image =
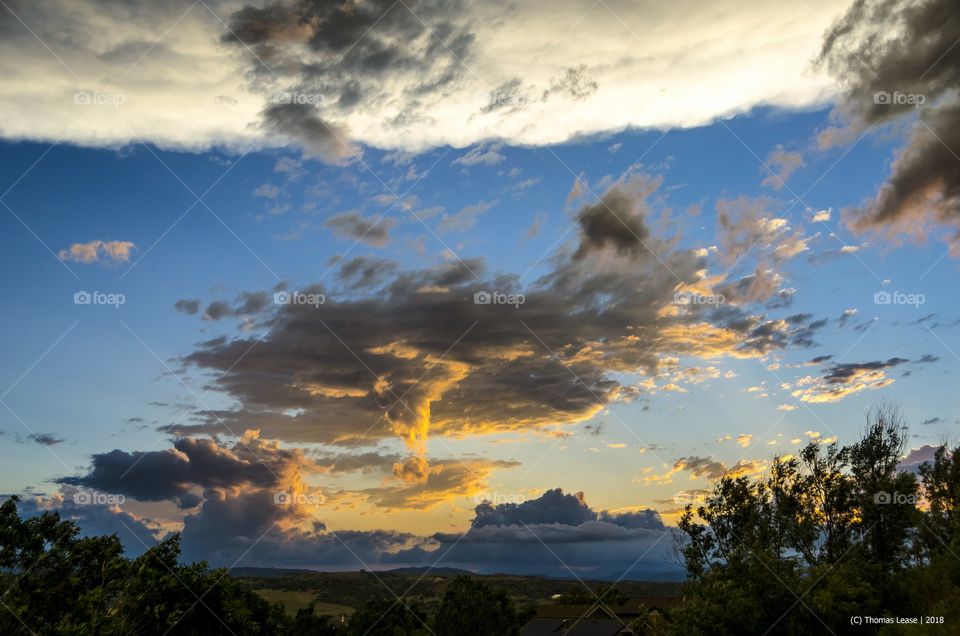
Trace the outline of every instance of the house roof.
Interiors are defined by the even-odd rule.
[[[609,617],[605,618],[585,618],[581,620],[566,618],[550,618],[536,617],[529,621],[520,632],[521,636],[617,636],[630,633],[620,621]]]

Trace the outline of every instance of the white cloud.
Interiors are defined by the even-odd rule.
[[[465,56],[450,67],[456,78],[440,86],[429,86],[416,69],[390,68],[377,83],[378,98],[356,100],[348,106],[320,101],[317,112],[336,136],[349,135],[349,141],[406,152],[449,144],[460,148],[490,139],[536,145],[561,142],[577,136],[636,127],[695,126],[763,104],[799,109],[824,102],[832,92],[826,76],[811,71],[810,61],[818,52],[824,31],[844,7],[831,0],[812,0],[787,8],[775,2],[745,4],[736,0],[719,0],[706,6],[693,0],[651,4],[612,1],[583,17],[583,3],[571,0],[544,3],[467,2],[460,7],[432,7],[435,19],[453,20],[473,36]],[[253,63],[243,47],[223,43],[224,24],[243,3],[211,0],[210,10],[173,3],[102,3],[91,0],[54,0],[16,5],[17,15],[38,37],[7,15],[0,41],[0,134],[7,139],[38,139],[108,147],[143,140],[165,147],[199,149],[221,144],[238,151],[265,140],[259,116],[273,94],[291,89],[298,78],[279,68],[254,85],[250,82]],[[310,51],[291,40],[289,48],[306,62]],[[494,102],[490,96],[506,85],[514,92]],[[346,75],[357,71],[348,58],[339,70]],[[408,98],[419,87],[416,101]]]

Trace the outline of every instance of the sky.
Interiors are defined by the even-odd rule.
[[[960,252],[960,19],[948,0],[743,2],[507,1],[88,2],[3,0],[0,12],[0,254],[4,310],[0,315],[0,492],[19,495],[26,515],[55,509],[90,534],[115,532],[133,555],[173,532],[182,532],[184,557],[222,565],[350,570],[418,566],[600,578],[670,579],[682,576],[674,554],[677,516],[724,475],[755,477],[808,443],[851,443],[865,427],[864,411],[885,399],[901,405],[910,425],[908,466],[956,436],[960,319],[955,292]]]

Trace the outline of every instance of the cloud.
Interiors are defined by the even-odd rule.
[[[597,202],[583,208],[577,216],[577,221],[581,228],[581,244],[574,258],[581,258],[591,251],[599,250],[608,246],[623,254],[635,253],[648,249],[645,241],[650,235],[644,219],[648,211],[646,202],[649,195],[659,188],[662,183],[662,177],[650,177],[638,175],[620,181],[604,193]]]
[[[38,516],[46,512],[57,512],[63,520],[74,521],[79,527],[81,536],[90,536],[117,535],[128,554],[139,555],[159,540],[165,534],[159,525],[154,521],[123,510],[115,505],[95,501],[78,504],[73,497],[80,492],[75,488],[67,487],[61,492],[55,493],[49,497],[22,497],[19,510],[24,517]]]
[[[330,161],[348,161],[358,144],[411,152],[447,145],[461,149],[493,139],[524,145],[556,144],[580,136],[640,127],[696,126],[764,104],[797,109],[824,102],[829,85],[824,76],[805,72],[824,30],[842,8],[830,0],[810,0],[799,10],[784,11],[779,5],[747,6],[736,0],[721,0],[698,14],[688,2],[651,8],[627,3],[586,15],[578,2],[483,3],[472,0],[427,0],[399,5],[388,1],[293,0],[244,6],[220,0],[186,11],[178,3],[135,1],[105,4],[91,0],[52,0],[42,3],[14,2],[2,15],[0,114],[4,138],[45,140],[110,147],[143,140],[168,148],[197,149],[223,145],[240,153],[250,146],[295,141],[309,154]],[[577,38],[570,38],[569,26],[577,20]],[[706,93],[711,99],[689,99],[689,95]],[[523,82],[516,84],[518,67],[523,67]]]
[[[832,216],[832,209],[826,209],[815,212],[811,218],[811,221],[815,223],[824,222],[830,221]]]
[[[100,263],[107,265],[115,265],[129,261],[132,251],[136,249],[136,245],[128,241],[105,241],[97,239],[86,243],[74,243],[69,248],[60,250],[58,257],[64,261],[71,261],[85,264]]]
[[[675,539],[674,533],[663,525],[658,513],[649,509],[638,509],[596,512],[588,506],[583,493],[566,494],[559,488],[546,491],[541,497],[516,504],[511,503],[494,505],[486,502],[476,506],[474,519],[466,533],[437,533],[421,545],[398,551],[383,561],[393,563],[434,563],[441,554],[445,566],[467,568],[484,573],[537,573],[568,578],[571,569],[586,578],[676,579],[681,575],[679,569],[669,563],[669,554]]]
[[[47,433],[36,433],[28,435],[28,438],[38,444],[46,446],[54,446],[65,441],[65,440],[57,437],[53,434]]]
[[[680,472],[689,472],[692,478],[704,477],[710,481],[716,481],[726,476],[735,478],[741,476],[758,474],[766,469],[766,463],[750,460],[740,460],[732,466],[728,466],[723,462],[707,457],[689,456],[679,458],[667,472],[660,474],[650,474],[641,479],[646,483],[654,483],[668,484],[673,483],[673,477]]]
[[[326,221],[325,226],[332,229],[336,234],[344,238],[356,240],[377,247],[383,247],[387,244],[389,237],[389,231],[395,223],[394,219],[381,217],[363,217],[359,212],[351,211],[338,214],[331,217]]]
[[[338,278],[346,284],[349,289],[354,290],[367,289],[377,287],[387,281],[389,277],[396,272],[398,265],[393,261],[365,256],[359,256],[342,262],[338,271]]]
[[[832,403],[865,390],[875,390],[891,385],[895,380],[886,376],[885,370],[906,363],[906,359],[896,357],[883,361],[877,361],[833,364],[828,366],[821,377],[806,376],[796,381],[797,389],[791,394],[805,403]]]
[[[837,320],[839,328],[843,328],[849,320],[855,316],[858,312],[858,310],[854,308],[849,309],[845,309]]]
[[[476,515],[470,528],[480,528],[490,525],[496,526],[511,525],[545,524],[556,523],[575,526],[585,522],[597,519],[597,513],[588,507],[583,493],[565,494],[560,488],[547,491],[536,500],[530,500],[519,503],[507,503],[495,505],[486,502],[477,506]]]
[[[276,199],[280,192],[280,189],[275,185],[268,183],[264,183],[256,188],[254,191],[253,196],[270,199]]]
[[[819,60],[846,88],[838,116],[849,128],[849,134],[826,132],[832,137],[853,138],[870,126],[901,122],[909,127],[906,145],[895,157],[891,174],[874,198],[861,207],[844,212],[847,220],[857,231],[876,230],[890,234],[905,234],[924,239],[933,223],[956,229],[960,224],[960,166],[952,149],[960,147],[960,52],[954,44],[960,37],[960,17],[952,0],[932,0],[918,3],[901,0],[856,1],[827,35]]]
[[[440,532],[427,536],[384,530],[331,530],[320,518],[323,502],[313,505],[314,492],[296,488],[303,483],[298,473],[286,473],[287,484],[253,485],[245,470],[230,469],[212,480],[206,463],[186,479],[217,483],[203,489],[202,496],[174,494],[179,490],[167,488],[176,507],[164,509],[181,513],[183,557],[188,560],[204,559],[215,565],[292,566],[330,570],[382,569],[406,565],[434,565],[441,559],[444,565],[488,573],[501,572],[569,576],[568,566],[588,577],[677,578],[683,573],[667,561],[676,537],[653,509],[641,508],[594,511],[582,493],[567,495],[560,489],[547,490],[540,497],[517,504],[479,503],[465,533]],[[121,508],[131,508],[130,501],[119,506],[73,505],[68,499],[75,486],[64,485],[62,492],[27,504],[31,510],[51,509],[78,521],[85,534],[117,532],[135,554],[162,537],[171,520],[141,518]],[[278,452],[299,463],[298,451],[283,451],[248,434],[248,440],[271,466],[277,466]],[[134,479],[141,482],[150,477],[171,483],[183,477],[182,467],[169,476],[150,459],[151,468]],[[359,463],[346,462],[343,468],[354,469],[372,458],[355,456]],[[444,466],[431,466],[438,475],[460,462],[453,459]],[[237,449],[215,444],[218,452],[229,454]],[[285,488],[285,499],[278,500],[274,486]],[[194,459],[207,452],[188,447]],[[471,462],[471,470],[483,465],[485,460]],[[139,536],[131,542],[130,530]],[[106,479],[113,486],[120,480]]]
[[[198,313],[200,306],[200,299],[182,299],[175,302],[174,308],[178,311],[191,315]]]
[[[733,264],[741,259],[749,252],[756,250],[761,253],[761,260],[773,264],[780,263],[808,250],[808,241],[803,235],[802,230],[793,230],[787,219],[776,215],[774,210],[779,204],[768,197],[758,197],[754,198],[742,196],[734,199],[721,199],[716,202],[718,230],[722,253],[727,262]]]
[[[428,509],[445,502],[464,497],[475,497],[486,489],[488,476],[493,470],[512,468],[521,465],[517,462],[502,460],[459,459],[455,460],[436,460],[428,463],[424,458],[414,456],[394,463],[394,472],[404,483],[400,485],[387,485],[363,490],[358,493],[377,506],[388,509]]]
[[[936,452],[939,447],[931,445],[924,445],[918,448],[911,449],[909,453],[905,456],[897,466],[898,470],[906,472],[919,473],[919,467],[925,463],[931,463],[934,461]]]
[[[465,154],[452,161],[454,165],[473,166],[477,165],[492,166],[502,162],[507,158],[499,152],[503,147],[502,143],[487,146],[483,145],[478,145]]]
[[[304,293],[324,293],[328,302],[318,306],[268,304],[260,313],[246,313],[245,298],[209,303],[207,319],[239,317],[248,330],[237,336],[212,338],[181,358],[183,366],[221,376],[217,385],[232,406],[195,413],[196,421],[163,428],[174,435],[221,434],[244,429],[252,420],[271,439],[339,445],[372,445],[386,439],[402,440],[409,456],[394,462],[389,473],[406,485],[456,478],[450,467],[435,475],[425,457],[430,435],[458,437],[502,432],[552,430],[588,420],[611,404],[633,400],[657,385],[640,381],[659,377],[672,359],[760,358],[782,348],[810,346],[812,336],[824,323],[807,314],[786,319],[732,306],[678,305],[674,300],[677,287],[712,290],[707,252],[679,248],[674,236],[661,237],[648,229],[647,219],[658,210],[648,199],[660,184],[659,178],[628,175],[614,181],[598,200],[584,205],[577,215],[576,236],[550,256],[548,272],[521,289],[515,275],[487,273],[481,259],[445,263],[421,270],[401,270],[387,262],[367,259],[344,262],[339,278],[348,288],[342,292],[314,285],[299,289]],[[671,370],[665,389],[712,375],[708,368],[695,365],[689,371]],[[525,302],[515,305],[475,303],[475,293],[524,293]],[[625,233],[619,219],[634,227]]]
[[[205,489],[246,487],[260,489],[280,488],[294,473],[311,470],[313,464],[300,449],[281,449],[278,444],[260,439],[257,431],[247,431],[234,445],[226,446],[214,439],[196,438],[180,438],[174,440],[172,448],[159,451],[137,451],[130,453],[118,449],[105,453],[92,455],[92,469],[84,476],[59,478],[58,483],[79,487],[85,487],[146,501],[157,501],[182,497],[198,489]]]
[[[262,114],[263,121],[262,125],[268,135],[278,135],[288,143],[301,146],[306,156],[320,159],[330,164],[342,164],[360,155],[360,150],[347,141],[348,133],[345,127],[324,121],[315,107],[309,104],[291,103],[287,104],[272,104],[265,109]]]
[[[450,215],[444,213],[437,225],[437,231],[442,234],[454,232],[460,232],[473,228],[478,217],[489,210],[496,202],[482,202],[465,207],[459,211]]]
[[[785,186],[786,182],[795,171],[805,165],[802,156],[799,152],[786,151],[779,146],[771,151],[766,160],[764,171],[768,170],[772,172],[762,181],[762,185],[769,187],[775,190],[780,190]]]

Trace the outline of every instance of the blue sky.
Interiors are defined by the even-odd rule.
[[[565,49],[537,57],[513,84],[496,64],[516,25],[492,33],[476,26],[474,46],[453,39],[432,59],[395,47],[396,71],[366,70],[367,41],[337,60],[338,106],[277,102],[274,82],[303,93],[311,72],[289,75],[285,64],[332,52],[283,50],[252,38],[242,51],[223,52],[244,23],[268,18],[225,2],[203,11],[160,9],[141,17],[111,50],[132,65],[42,33],[18,33],[30,64],[54,83],[79,85],[84,95],[123,96],[120,106],[63,100],[17,76],[41,113],[77,116],[60,127],[12,100],[0,147],[4,289],[0,492],[27,494],[35,510],[58,509],[88,529],[118,531],[130,549],[183,529],[187,554],[230,565],[238,554],[213,541],[252,548],[248,564],[354,569],[362,565],[336,550],[335,533],[348,533],[358,559],[380,565],[427,562],[462,532],[468,540],[450,558],[476,570],[507,566],[483,559],[482,543],[521,545],[517,525],[489,522],[491,511],[518,510],[547,534],[566,525],[588,549],[561,554],[594,575],[614,575],[614,555],[650,552],[634,576],[667,576],[666,549],[677,513],[723,474],[761,475],[774,455],[795,453],[804,443],[852,442],[862,429],[864,409],[884,399],[900,403],[911,425],[911,450],[949,439],[956,424],[957,321],[951,190],[933,175],[916,190],[944,187],[940,203],[888,203],[929,111],[875,115],[848,83],[809,70],[824,24],[848,16],[821,3],[781,41],[761,45],[798,79],[787,87],[750,47],[693,23],[680,40],[708,33],[729,56],[700,73],[694,45],[656,53],[679,68],[678,76],[626,81],[597,60],[610,53],[597,43],[573,66]],[[411,83],[460,64],[470,70],[428,97],[412,98]],[[189,49],[218,81],[190,80],[175,72]],[[522,307],[475,305],[477,291],[523,293]],[[664,103],[625,110],[610,98],[658,90]],[[274,293],[285,290],[323,295],[316,308],[277,304]],[[85,507],[75,499],[85,489],[121,497],[120,505]],[[166,42],[147,35],[179,14],[189,27]],[[556,560],[542,554],[519,569],[555,573]],[[369,99],[347,108],[351,72]],[[735,3],[721,3],[716,19],[744,23]],[[610,17],[585,17],[585,33],[603,33]],[[39,9],[19,7],[23,24],[38,24]],[[425,27],[451,19],[425,6]],[[544,28],[544,43],[566,39],[556,25]],[[713,299],[704,305],[680,303],[678,293]],[[476,123],[491,111],[503,112],[498,125]],[[470,110],[478,94],[498,108]],[[84,4],[88,29],[103,15]],[[495,91],[468,87],[476,73]],[[82,292],[102,294],[91,304],[77,304]],[[101,91],[86,74],[108,73]],[[224,38],[213,46],[193,31]],[[756,84],[735,85],[752,70]],[[232,77],[236,98],[221,92]],[[312,557],[291,556],[309,543]]]

